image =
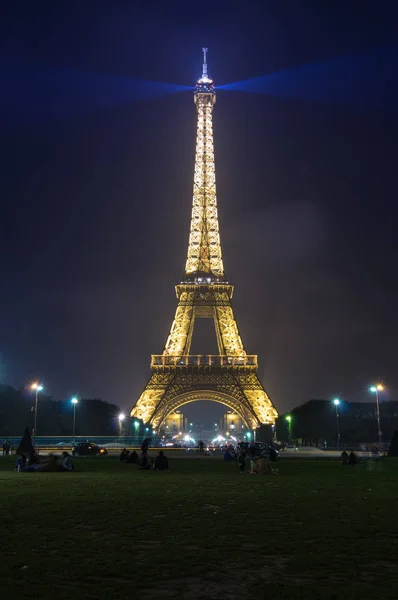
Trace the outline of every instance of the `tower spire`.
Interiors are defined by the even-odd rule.
[[[203,54],[203,65],[202,76],[202,80],[203,80],[208,77],[207,71],[207,67],[206,56],[208,49],[209,48],[202,48]]]
[[[185,272],[185,279],[190,280],[204,276],[208,278],[222,280],[224,279],[224,271],[220,241],[219,230],[216,191],[212,113],[216,98],[213,82],[208,76],[206,58],[207,48],[203,48],[204,61],[202,78],[198,80],[195,90],[194,99],[197,109],[197,132],[191,224],[189,242]]]

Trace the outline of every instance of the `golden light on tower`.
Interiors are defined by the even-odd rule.
[[[197,132],[191,221],[188,249],[183,281],[175,287],[178,303],[173,322],[162,355],[152,355],[151,363],[152,375],[131,412],[131,416],[150,423],[158,429],[170,413],[187,403],[198,400],[209,400],[222,403],[235,412],[249,428],[255,428],[261,423],[275,423],[277,412],[257,376],[257,355],[247,355],[238,329],[231,302],[234,289],[225,279],[219,231],[216,190],[212,113],[216,98],[214,85],[207,72],[206,48],[203,48],[204,58],[202,76],[196,84],[194,98],[197,111]],[[190,355],[190,347],[196,318],[212,318],[214,323],[219,355]]]
[[[216,278],[224,278],[224,272],[219,232],[217,204],[212,117],[212,112],[216,99],[213,82],[207,75],[206,50],[204,49],[204,60],[202,78],[198,81],[194,98],[197,109],[197,130],[195,164],[191,224],[188,250],[185,271],[186,275],[201,274],[211,275]]]

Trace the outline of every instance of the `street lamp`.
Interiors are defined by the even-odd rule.
[[[379,445],[381,445],[382,434],[380,424],[380,420],[379,399],[379,392],[383,391],[385,387],[381,384],[377,384],[369,388],[371,392],[376,394],[376,401],[377,415],[378,429],[378,433]]]
[[[43,386],[37,382],[36,382],[31,385],[31,389],[35,391],[36,396],[35,405],[34,425],[33,438],[33,443],[35,446],[36,432],[37,420],[38,402],[39,392],[43,390]]]
[[[336,414],[336,418],[337,438],[337,444],[339,448],[340,446],[340,438],[339,419],[339,413],[338,408],[340,404],[340,400],[337,398],[336,397],[333,401],[334,406],[335,404]]]
[[[125,414],[124,413],[120,413],[118,417],[119,423],[119,437],[121,437],[122,431],[122,422],[123,422],[125,418]]]
[[[75,430],[76,412],[76,405],[78,404],[78,400],[75,396],[71,400],[72,405],[73,403],[73,446],[75,443]]]
[[[292,442],[292,419],[291,415],[287,415],[285,418],[288,423],[289,441]]]

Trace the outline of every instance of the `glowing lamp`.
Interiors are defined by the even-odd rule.
[[[32,384],[31,387],[32,390],[38,391],[38,392],[43,390],[43,386],[40,384],[36,382]]]

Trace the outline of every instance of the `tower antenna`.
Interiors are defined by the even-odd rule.
[[[207,72],[207,68],[206,55],[208,51],[208,48],[202,48],[203,54],[203,64],[202,79],[208,76]]]

